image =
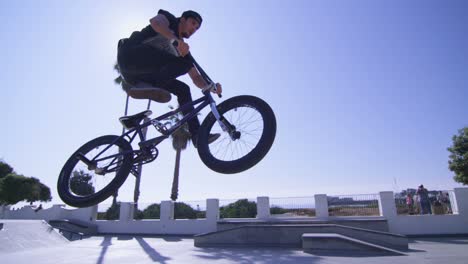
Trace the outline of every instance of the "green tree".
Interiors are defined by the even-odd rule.
[[[12,205],[25,200],[31,203],[37,201],[42,201],[46,202],[51,200],[50,189],[35,178],[26,177],[22,175],[18,175],[13,173],[11,173],[4,177],[0,180],[0,204]]]
[[[270,213],[273,214],[283,214],[288,212],[287,210],[282,208],[283,207],[276,206],[274,206],[270,208]]]
[[[152,204],[143,210],[143,218],[146,219],[159,219],[160,217],[160,204],[154,203],[156,204]]]
[[[70,179],[70,188],[73,193],[80,195],[87,195],[95,193],[95,189],[92,184],[91,182],[92,178],[92,175],[83,171],[84,170],[79,170],[81,171],[73,171],[73,175]]]
[[[31,203],[37,201],[41,201],[46,202],[52,199],[49,187],[48,187],[40,182],[39,179],[32,177],[26,177],[22,175],[18,175],[11,166],[3,161],[0,161],[0,204],[10,205],[15,204],[21,201],[27,201]]]
[[[107,220],[115,220],[119,219],[120,211],[120,204],[118,203],[114,204],[112,204],[107,210],[104,217]]]
[[[174,218],[177,219],[196,219],[197,217],[197,211],[187,204],[186,204],[182,202],[176,202],[174,206]]]
[[[220,207],[220,214],[221,218],[252,218],[256,217],[257,211],[256,203],[255,202],[251,202],[246,199],[241,199],[233,203],[232,203],[224,207]]]
[[[2,161],[0,161],[0,179],[6,177],[8,174],[13,173],[14,173],[13,168],[8,164]]]
[[[449,156],[449,169],[455,173],[454,180],[464,185],[468,185],[468,127],[465,127],[459,130],[458,129],[458,134],[452,137],[453,145],[447,149],[451,153]]]

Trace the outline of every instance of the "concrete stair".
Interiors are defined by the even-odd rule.
[[[65,237],[71,241],[81,239],[85,236],[91,236],[97,234],[97,226],[93,224],[86,222],[78,220],[72,219],[57,219],[55,220],[49,220],[48,222],[50,226],[59,230],[63,235]]]
[[[334,224],[272,224],[266,225],[256,224],[254,225],[246,225],[224,230],[194,236],[195,246],[200,247],[225,246],[265,246],[302,248],[303,242],[303,234],[336,234],[359,240],[368,243],[396,250],[408,250],[408,240],[405,236],[379,231]]]

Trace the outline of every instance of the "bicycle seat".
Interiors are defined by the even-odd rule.
[[[144,118],[149,116],[153,113],[152,112],[151,110],[147,110],[142,112],[141,112],[134,115],[120,117],[119,120],[126,129],[130,129],[137,126]]]

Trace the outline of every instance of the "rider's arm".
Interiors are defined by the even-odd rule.
[[[177,39],[177,37],[173,34],[169,28],[170,23],[168,19],[162,14],[159,14],[151,19],[150,20],[150,24],[154,31],[162,35],[168,39]]]
[[[208,84],[195,67],[192,67],[189,71],[188,73],[192,80],[195,85],[201,89],[205,88]],[[217,94],[221,94],[222,92],[222,88],[221,84],[217,83],[216,84],[216,92]]]
[[[192,67],[189,71],[188,73],[192,80],[194,84],[198,87],[202,89],[208,85],[201,75],[200,74],[195,67]]]

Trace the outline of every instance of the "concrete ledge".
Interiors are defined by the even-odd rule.
[[[225,230],[198,235],[194,236],[195,246],[200,247],[216,245],[233,245],[256,246],[262,245],[269,246],[273,245],[284,247],[293,247],[302,248],[302,235],[306,233],[334,233],[361,240],[367,242],[394,249],[401,250],[408,250],[408,239],[404,236],[384,232],[346,226],[331,224],[326,224],[304,225],[297,224],[295,225],[248,225]]]
[[[389,232],[388,222],[385,218],[381,217],[348,217],[344,218],[330,217],[328,219],[312,218],[292,218],[288,219],[282,218],[276,218],[272,217],[270,218],[261,220],[257,219],[224,219],[217,222],[217,230],[219,231],[247,225],[263,225],[280,224],[285,225],[308,224],[334,224],[353,227],[385,232]]]
[[[337,251],[341,252],[344,251],[377,252],[395,255],[406,255],[395,250],[380,246],[375,244],[369,243],[342,235],[334,233],[322,233],[320,234],[302,234],[302,246],[304,250],[327,251]]]

